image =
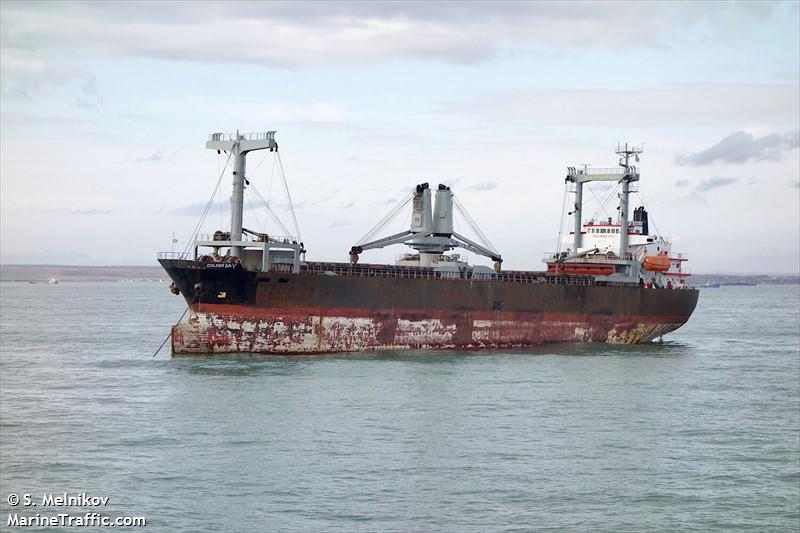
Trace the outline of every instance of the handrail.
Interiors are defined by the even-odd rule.
[[[581,175],[623,175],[626,173],[624,168],[619,167],[597,168],[581,168],[571,167],[575,168],[576,174]]]
[[[635,284],[622,282],[598,281],[590,276],[577,276],[555,275],[543,272],[508,271],[496,273],[485,273],[466,270],[460,271],[445,271],[415,267],[401,267],[385,265],[349,265],[342,263],[310,263],[301,266],[300,274],[313,275],[375,277],[403,279],[427,279],[472,281],[477,282],[494,281],[535,284],[554,284],[587,286],[591,285],[600,286],[630,286]]]
[[[625,167],[607,167],[609,168],[577,167],[571,166],[567,168],[569,176],[587,176],[602,175],[625,176],[626,174],[635,175],[639,175],[638,167],[630,166],[626,169]]]
[[[269,242],[275,244],[298,244],[297,239],[291,236],[278,236],[269,235]],[[243,233],[240,240],[239,238],[236,242],[241,242],[262,243],[266,241],[259,240],[259,236]],[[214,241],[213,234],[197,234],[195,241],[207,242]],[[228,242],[227,238],[226,240],[216,242]]]
[[[274,140],[276,131],[270,131],[268,132],[251,132],[234,134],[236,133],[215,133],[209,134],[208,141],[229,141],[246,140],[250,141],[265,140]]]
[[[591,276],[553,274],[546,272],[508,271],[496,273],[473,272],[468,270],[456,271],[446,271],[416,267],[400,267],[388,265],[351,265],[344,263],[308,263],[301,266],[299,275],[375,277],[401,279],[417,279],[483,282],[495,281],[513,283],[583,286],[633,287],[639,284],[628,282],[597,280]],[[193,261],[189,256],[180,252],[158,252],[158,259],[179,259]],[[293,264],[272,263],[269,272],[292,273]]]
[[[168,252],[157,252],[157,259],[194,259],[187,251],[186,253],[182,252],[177,252],[172,251]]]

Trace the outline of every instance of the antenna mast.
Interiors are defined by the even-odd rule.
[[[619,142],[616,152],[620,157],[619,165],[624,169],[624,174],[622,180],[622,190],[620,198],[619,213],[620,235],[620,248],[619,253],[620,257],[624,257],[628,250],[629,238],[628,218],[630,185],[630,181],[638,181],[639,177],[639,173],[636,167],[630,164],[630,159],[632,155],[637,163],[639,160],[639,154],[643,152],[643,147],[629,146],[626,141],[624,147],[620,147]]]

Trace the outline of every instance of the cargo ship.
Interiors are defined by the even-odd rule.
[[[172,280],[171,291],[185,299],[189,314],[171,329],[172,354],[213,354],[238,353],[303,354],[412,349],[477,349],[522,347],[551,342],[639,343],[655,340],[685,324],[697,304],[698,291],[689,286],[684,254],[673,253],[670,242],[652,229],[646,209],[638,206],[629,217],[629,199],[641,176],[636,165],[642,149],[618,145],[619,166],[605,169],[568,167],[565,181],[574,228],[560,237],[557,251],[544,255],[545,271],[504,270],[502,257],[474,224],[476,239],[455,231],[452,213],[459,212],[470,224],[474,222],[449,187],[440,184],[434,191],[426,182],[409,188],[408,196],[349,251],[349,262],[307,262],[305,245],[297,236],[279,237],[243,228],[243,195],[249,183],[245,172],[248,153],[267,149],[280,158],[274,132],[246,134],[211,134],[205,147],[227,155],[234,166],[230,229],[194,238],[185,252],[161,252],[158,260]],[[611,182],[620,191],[617,218],[583,217],[583,192],[589,182]],[[363,263],[360,256],[369,250],[399,244],[412,248],[393,265]],[[411,209],[411,223],[407,230],[375,240],[387,221]],[[492,266],[472,265],[451,251],[462,249],[487,258]]]

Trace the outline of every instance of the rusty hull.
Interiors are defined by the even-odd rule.
[[[190,305],[190,317],[173,328],[172,349],[175,354],[253,353],[304,354],[389,349],[474,349],[527,346],[547,342],[585,342],[638,343],[650,341],[682,326],[694,310],[698,296],[698,290],[647,289],[636,286],[613,286],[461,279],[411,279],[303,273],[251,272],[244,269],[207,269],[193,261],[161,260],[163,265]]]

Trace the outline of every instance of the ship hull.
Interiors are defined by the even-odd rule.
[[[337,309],[298,309],[290,313],[223,305],[195,305],[188,320],[177,325],[173,328],[172,349],[175,354],[248,353],[311,354],[376,350],[417,349],[476,349],[522,347],[549,342],[594,342],[630,344],[648,342],[674,330],[683,325],[679,318],[635,316],[609,318],[574,315],[510,313],[500,312],[457,314],[406,310],[390,313],[376,313],[369,310]]]
[[[265,353],[282,354],[305,354],[404,349],[472,349],[521,347],[551,342],[641,343],[651,341],[684,325],[696,306],[698,290],[649,289],[633,286],[609,286],[552,282],[554,278],[541,277],[539,282],[456,279],[412,279],[383,276],[354,276],[249,272],[241,268],[224,270],[204,268],[190,261],[166,261],[161,262],[190,305],[189,318],[173,327],[172,350],[174,354]]]

